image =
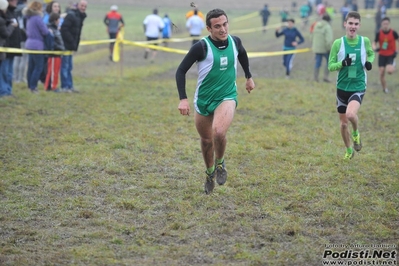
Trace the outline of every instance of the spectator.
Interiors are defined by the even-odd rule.
[[[320,18],[326,13],[326,4],[321,2],[318,5],[317,3],[316,9],[317,13]]]
[[[304,28],[306,28],[308,24],[309,20],[310,10],[309,2],[305,1],[303,5],[302,4],[299,10],[301,19],[302,19],[303,27]]]
[[[291,6],[291,11],[294,15],[297,11],[297,2],[296,1],[292,1]]]
[[[358,11],[358,5],[357,0],[352,0],[352,6],[351,11],[359,12]]]
[[[287,8],[286,7],[282,7],[284,8],[280,11],[281,22],[287,22],[289,13]]]
[[[309,18],[311,16],[313,12],[314,0],[308,0],[309,12]]]
[[[387,8],[385,1],[386,0],[380,0],[377,7],[377,11],[380,11],[381,16],[381,20],[386,16],[386,12]]]
[[[198,38],[201,34],[202,30],[205,28],[205,24],[203,20],[197,14],[197,10],[195,10],[194,13],[194,15],[189,18],[186,23],[186,27],[188,30],[190,34],[190,35],[193,39],[192,41],[192,45],[194,45],[197,41],[198,43],[199,38]]]
[[[59,3],[55,1],[50,1],[46,6],[43,18],[43,21],[46,25],[49,24],[49,18],[51,14],[52,13],[56,13],[60,15],[59,29],[61,26],[64,19],[62,14],[61,16],[61,7]]]
[[[260,12],[260,16],[262,17],[262,21],[263,31],[265,34],[266,30],[266,26],[268,22],[269,17],[271,14],[270,10],[269,9],[267,4],[265,4],[263,8]]]
[[[107,27],[107,31],[110,39],[116,39],[117,35],[119,31],[124,25],[124,21],[122,16],[118,11],[118,6],[113,4],[110,8],[110,10],[106,15],[104,19],[104,22]],[[109,47],[110,53],[109,57],[112,62],[113,58],[113,51],[115,43],[116,42],[111,42]]]
[[[51,13],[56,13],[61,15],[61,8],[59,3],[55,1],[47,0],[45,2],[46,6],[42,8],[44,8],[43,22],[47,25],[49,24],[49,18]],[[47,73],[47,69],[48,69],[47,65],[48,59],[48,55],[45,55],[44,61],[43,72],[42,72],[40,77],[40,81],[44,84],[46,79]],[[63,21],[63,19],[61,16],[59,27],[59,29]]]
[[[71,9],[66,16],[63,23],[61,27],[61,35],[64,42],[65,49],[69,51],[77,51],[79,46],[81,33],[83,25],[83,22],[86,17],[87,1],[85,0],[80,0],[77,4],[77,9]],[[73,66],[73,55],[65,55],[62,57],[61,70],[61,87],[63,92],[80,92],[74,88],[72,72]]]
[[[26,49],[33,50],[44,50],[45,45],[44,42],[45,37],[49,32],[46,26],[42,20],[42,5],[39,1],[34,1],[30,3],[26,14],[27,18],[27,28],[26,26],[27,34]],[[37,87],[40,76],[43,71],[45,54],[29,54],[28,67],[27,79],[28,83],[28,87],[32,93],[38,93]]]
[[[154,41],[159,39],[159,34],[163,29],[165,25],[162,19],[158,14],[158,10],[154,9],[152,14],[146,16],[146,17],[143,22],[144,32],[145,30],[145,35],[147,39],[147,41]],[[152,53],[151,62],[153,62],[157,53],[156,50],[152,50]],[[145,59],[147,59],[150,49],[146,48],[144,56]]]
[[[378,33],[381,27],[381,23],[382,19],[386,17],[386,9],[385,2],[384,0],[380,0],[377,7],[377,11],[375,17],[375,22],[376,26],[375,33]]]
[[[67,13],[72,10],[76,10],[77,9],[77,5],[74,1],[70,1],[68,5],[65,9],[65,13]]]
[[[365,9],[374,9],[375,1],[376,0],[365,0]]]
[[[0,47],[4,47],[7,38],[11,35],[14,30],[18,25],[16,22],[7,24],[6,16],[6,12],[9,5],[9,3],[5,0],[0,0]],[[6,87],[3,86],[4,82],[3,75],[0,75],[0,97],[8,96],[12,96],[12,95],[11,91],[6,90],[2,89]],[[5,52],[0,52],[0,68],[2,64],[2,62],[6,56]]]
[[[162,38],[165,39],[170,39],[172,34],[173,27],[173,23],[172,22],[168,15],[169,14],[165,14],[163,19],[164,25],[164,27],[162,31]],[[164,45],[167,46],[167,42],[165,41],[164,40]]]
[[[14,58],[13,69],[13,81],[17,83],[24,82],[26,82],[26,70],[28,62],[28,54],[23,52],[22,56],[18,56]],[[21,35],[21,48],[24,49],[27,36],[26,35],[26,21],[25,16],[27,4],[27,0],[19,0],[17,7],[15,11]]]
[[[288,19],[287,22],[288,22],[288,26],[282,29],[283,28],[277,28],[275,32],[275,35],[277,38],[284,35],[285,37],[283,49],[285,51],[295,50],[298,45],[304,42],[304,39],[302,35],[294,25],[295,25],[295,20],[293,19]],[[289,78],[292,69],[294,56],[294,52],[290,54],[284,54],[283,57],[283,64],[286,69],[286,78]]]
[[[324,75],[323,82],[331,82],[328,78],[329,73],[328,66],[328,61],[330,49],[333,42],[333,32],[330,23],[331,20],[329,14],[324,14],[322,20],[317,22],[314,27],[312,35],[312,50],[315,55],[314,81],[319,82],[319,73],[323,58],[327,59],[326,60],[326,66],[324,69]]]
[[[343,29],[345,28],[344,25],[345,20],[348,13],[351,11],[348,3],[345,3],[343,7],[342,5],[340,12],[341,10],[342,18],[342,25]]]
[[[13,31],[10,36],[6,40],[5,47],[16,48],[21,48],[21,33],[18,25],[18,21],[15,12],[17,5],[17,0],[8,0],[8,5],[6,13],[6,21],[13,24],[16,23],[18,27],[15,27]],[[12,92],[13,70],[13,64],[15,56],[22,56],[22,53],[6,53],[6,58],[2,62],[0,69],[0,73],[2,76],[2,81],[1,87],[2,85],[1,91],[7,91],[11,96]]]
[[[47,65],[48,68],[47,71],[45,83],[45,90],[50,91],[59,92],[58,85],[58,81],[60,72],[61,62],[61,55],[50,54],[48,58]],[[52,50],[57,51],[64,51],[65,49],[64,45],[59,28],[60,18],[60,14],[56,13],[51,13],[48,26],[49,31],[53,38],[53,45]]]
[[[203,13],[197,9],[199,8],[197,7],[194,8],[194,9],[187,12],[186,15],[186,20],[190,18],[190,17],[194,15],[195,11],[197,11],[197,15],[202,19],[204,20],[205,18]]]
[[[330,18],[330,22],[332,20],[335,15],[336,11],[334,7],[330,4],[326,4],[326,9],[324,14],[328,14]],[[322,14],[321,19],[323,16]]]

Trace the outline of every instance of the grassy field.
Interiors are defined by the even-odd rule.
[[[364,148],[349,162],[343,162],[344,149],[339,130],[339,122],[335,107],[335,89],[333,84],[312,82],[313,55],[309,53],[297,54],[292,79],[285,80],[280,56],[254,58],[249,61],[257,88],[250,94],[246,93],[241,68],[237,82],[239,89],[239,103],[233,124],[229,131],[226,158],[229,175],[226,185],[215,188],[214,193],[208,196],[203,193],[204,167],[193,117],[182,117],[177,110],[178,100],[174,74],[183,55],[160,52],[154,64],[144,60],[142,48],[125,46],[122,64],[109,62],[106,45],[83,47],[75,57],[75,83],[81,94],[41,93],[33,96],[22,83],[14,86],[15,98],[0,98],[0,265],[322,265],[323,250],[332,245],[392,245],[386,251],[397,250],[399,243],[399,161],[399,79],[398,72],[387,78],[391,94],[383,94],[378,81],[377,63],[369,74],[368,90],[359,114]],[[239,34],[248,52],[279,51],[284,40],[274,38],[272,29],[266,33],[254,32]],[[106,39],[105,31],[99,30],[106,6],[93,8],[85,26],[83,40]],[[143,40],[141,22],[147,11],[133,10],[125,16],[132,26],[127,35],[128,40]],[[233,21],[249,11],[237,10],[231,12],[231,31],[260,26],[260,18],[256,17],[238,22]],[[372,19],[364,19],[360,33],[372,39],[374,26]],[[191,102],[196,81],[195,66],[188,74],[188,95]],[[333,23],[336,38],[343,34],[338,18]],[[189,42],[169,45],[181,49],[189,49]],[[304,30],[306,41],[302,48],[310,47],[309,34]],[[188,34],[183,30],[175,33],[175,37],[184,37]],[[278,17],[273,17],[270,25],[278,24]],[[399,19],[395,16],[391,25],[398,25]],[[176,17],[181,10],[177,9],[170,13]],[[333,248],[335,252],[346,248]]]

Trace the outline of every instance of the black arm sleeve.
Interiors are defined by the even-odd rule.
[[[176,82],[179,96],[180,100],[183,99],[187,99],[186,88],[186,74],[193,64],[197,61],[199,61],[205,58],[206,53],[205,52],[205,44],[203,40],[201,40],[193,45],[180,64],[176,72]]]
[[[245,74],[245,77],[248,79],[252,77],[252,75],[249,68],[249,61],[247,53],[241,42],[240,38],[236,36],[232,36],[236,44],[238,51],[238,59],[242,67]]]
[[[379,32],[377,32],[375,36],[374,42],[375,41],[377,44],[379,41]]]
[[[399,39],[398,33],[395,31],[393,31],[394,39],[397,40]]]

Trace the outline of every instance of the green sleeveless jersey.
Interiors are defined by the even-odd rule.
[[[237,74],[237,61],[238,51],[233,39],[229,34],[228,39],[228,47],[223,50],[219,49],[209,40],[210,36],[203,38],[207,47],[207,53],[204,60],[197,62],[198,74],[198,78],[195,95],[194,96],[194,106],[197,112],[204,115],[204,108],[206,108],[212,104],[212,102],[220,102],[226,100],[236,100],[237,94],[236,78]]]
[[[362,91],[366,89],[367,83],[367,75],[366,70],[364,66],[367,59],[367,55],[364,40],[362,36],[358,36],[358,40],[356,45],[354,46],[349,45],[346,36],[341,38],[341,43],[337,57],[339,63],[349,54],[349,57],[352,58],[352,66],[342,67],[339,71],[337,81],[337,88],[346,91],[353,92]]]

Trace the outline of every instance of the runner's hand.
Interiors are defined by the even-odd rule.
[[[342,61],[342,65],[343,67],[348,66],[350,66],[352,64],[352,60],[349,56],[349,54],[347,54],[346,58]]]
[[[368,61],[366,61],[365,66],[365,67],[369,72],[372,68],[372,64]]]
[[[190,111],[190,107],[188,101],[188,99],[181,99],[179,104],[178,106],[179,112],[180,110],[181,115],[185,115],[189,116]]]
[[[246,89],[248,92],[249,93],[255,88],[255,84],[252,78],[248,78],[246,82]]]

